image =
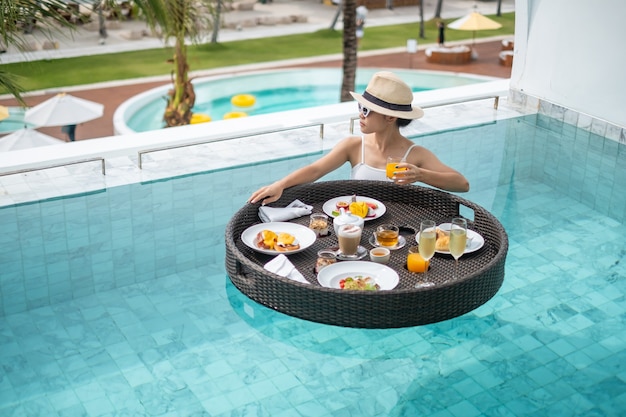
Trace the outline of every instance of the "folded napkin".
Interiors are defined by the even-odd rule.
[[[303,283],[310,284],[299,271],[295,267],[288,259],[284,254],[280,254],[264,265],[265,269],[278,275]]]
[[[286,207],[282,208],[263,206],[259,207],[259,216],[262,221],[267,223],[270,222],[277,222],[286,221],[303,216],[311,214],[313,207],[305,204],[299,200],[295,200]]]

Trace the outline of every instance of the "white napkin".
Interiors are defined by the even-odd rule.
[[[259,216],[262,221],[267,223],[270,222],[277,222],[286,221],[303,216],[311,214],[313,207],[305,204],[299,200],[295,200],[284,208],[261,206],[259,209]]]
[[[284,254],[280,254],[264,265],[265,269],[278,275],[303,283],[310,284],[299,271],[295,267],[288,259]]]

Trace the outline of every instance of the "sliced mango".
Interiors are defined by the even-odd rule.
[[[350,203],[349,208],[350,213],[357,216],[364,218],[368,215],[369,207],[366,202],[360,201],[356,201],[358,202],[354,202]]]

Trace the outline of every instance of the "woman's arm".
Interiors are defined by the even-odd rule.
[[[269,185],[262,187],[253,193],[248,201],[251,203],[255,203],[259,202],[263,205],[276,201],[280,198],[284,190],[293,186],[316,181],[323,176],[338,168],[346,162],[350,160],[350,152],[355,142],[355,138],[360,142],[360,138],[356,137],[349,137],[338,143],[330,152],[314,162],[293,172]]]
[[[455,192],[465,192],[469,191],[470,187],[468,180],[459,172],[446,165],[439,160],[434,153],[422,147],[415,147],[407,159],[410,162],[398,164],[398,168],[407,168],[407,171],[397,172],[395,182],[401,184],[408,184],[416,182],[421,182],[443,190]]]

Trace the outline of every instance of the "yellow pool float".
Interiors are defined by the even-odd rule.
[[[256,99],[254,95],[248,94],[238,94],[240,95],[236,95],[231,98],[231,104],[237,107],[250,107],[254,105],[256,101]]]
[[[210,116],[205,114],[199,113],[193,113],[190,122],[190,124],[196,124],[209,122],[212,120]]]
[[[249,115],[245,112],[240,112],[234,111],[236,112],[230,112],[225,114],[223,118],[226,119],[230,119],[237,118],[246,117]]]

